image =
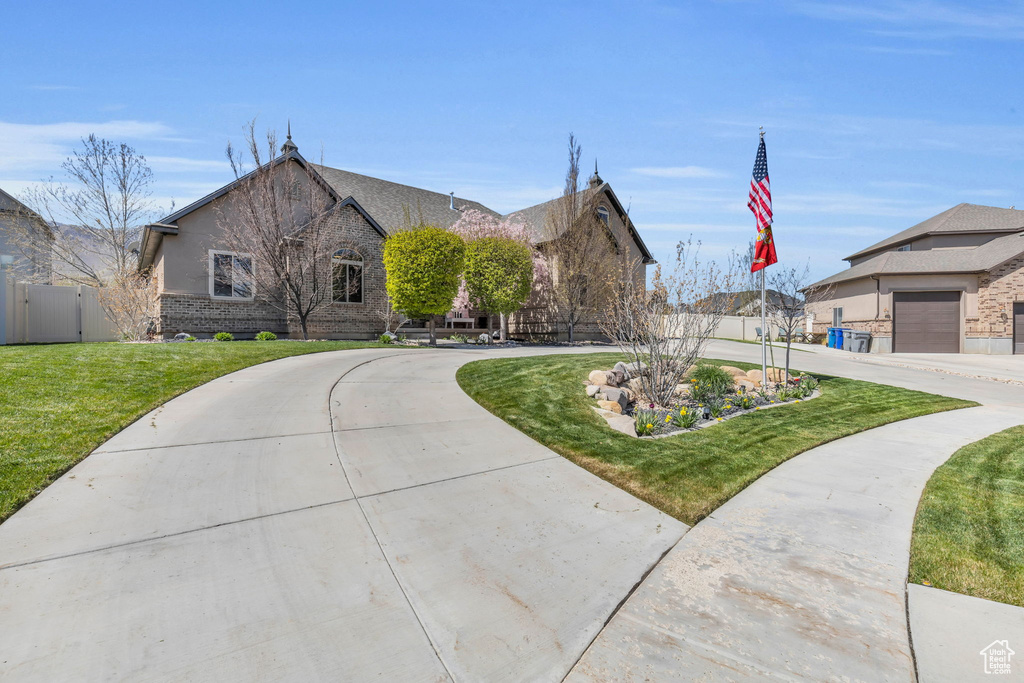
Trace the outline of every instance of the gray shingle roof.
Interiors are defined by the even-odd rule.
[[[914,251],[887,251],[818,282],[810,287],[815,287],[879,275],[942,273],[971,273],[988,271],[1024,252],[1024,231],[994,239],[979,247],[960,249],[941,249]]]
[[[457,210],[451,210],[451,196],[329,167],[310,164],[341,198],[352,197],[389,233],[406,224],[406,208],[413,222],[418,222],[421,215],[424,222],[441,227],[449,227],[459,219],[466,210],[474,209],[497,218],[500,214],[477,202],[457,197],[454,202]]]
[[[851,260],[881,250],[898,245],[929,234],[944,233],[987,232],[1011,232],[1017,230],[1024,230],[1024,211],[961,203],[914,226],[898,233],[852,255],[844,259]]]

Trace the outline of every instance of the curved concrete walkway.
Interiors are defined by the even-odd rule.
[[[587,679],[725,680],[743,678],[913,679],[904,606],[905,557],[915,504],[929,473],[959,446],[1017,421],[1024,403],[1024,388],[906,368],[886,368],[818,354],[795,354],[798,367],[1015,406],[1016,412],[989,406],[890,425],[804,453],[761,479],[683,537],[686,527],[569,463],[484,411],[459,390],[453,378],[459,364],[495,355],[536,355],[547,351],[526,348],[513,351],[346,351],[279,360],[226,376],[166,404],[109,441],[0,527],[0,678],[16,680],[534,680]],[[755,345],[714,342],[708,356],[757,360]]]
[[[566,674],[627,593],[687,528],[556,455],[481,409],[453,381],[456,367],[487,352],[367,350],[318,354],[280,360],[225,376],[175,399],[119,433],[0,527],[0,678],[7,680],[284,680],[489,681],[558,680]]]
[[[803,370],[853,377],[976,400],[990,405],[897,422],[812,449],[773,469],[694,527],[646,579],[597,638],[567,680],[815,680],[900,681],[925,681],[966,681],[984,677],[979,651],[993,640],[992,632],[1024,645],[1024,610],[912,585],[909,606],[917,648],[915,661],[908,624],[907,577],[911,534],[918,501],[931,473],[960,447],[1024,421],[1024,391],[1021,386],[914,369],[869,365],[839,356],[796,353],[792,363]],[[707,356],[759,362],[760,347],[713,341]],[[962,625],[989,621],[988,627],[967,637]]]

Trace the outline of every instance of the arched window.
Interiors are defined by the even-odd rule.
[[[355,303],[363,303],[363,258],[359,253],[351,249],[341,249],[332,254],[333,288],[333,298],[334,302]]]
[[[607,226],[611,225],[610,224],[609,212],[607,208],[603,206],[598,206],[597,211],[598,215],[602,222]]]

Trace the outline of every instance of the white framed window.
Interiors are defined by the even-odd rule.
[[[898,252],[907,252],[912,250],[911,245],[911,244],[907,243],[909,244],[902,245],[895,250]]]
[[[599,206],[597,209],[598,216],[603,223],[607,226],[610,226],[610,216],[609,212],[607,208],[603,206]]]
[[[252,256],[248,254],[216,250],[209,250],[209,288],[211,297],[218,299],[252,300],[254,296]]]
[[[340,249],[332,254],[333,300],[337,303],[363,303],[363,257],[353,249]]]

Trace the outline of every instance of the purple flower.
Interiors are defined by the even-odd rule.
[[[653,402],[649,404],[649,408],[652,409],[656,406],[655,405]]]

